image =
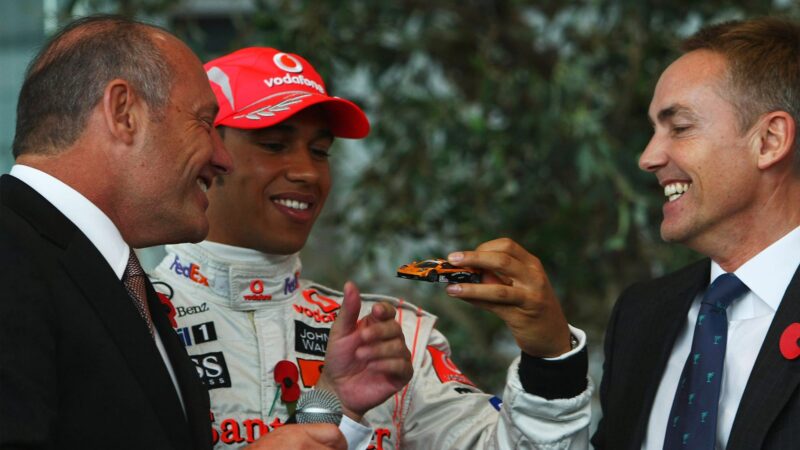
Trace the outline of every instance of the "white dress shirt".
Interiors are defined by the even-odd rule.
[[[800,262],[800,226],[762,251],[733,272],[750,290],[727,309],[728,326],[727,350],[724,362],[718,416],[716,449],[725,449],[735,416],[747,382],[767,332],[787,288]],[[700,292],[695,299],[690,309],[683,328],[676,340],[658,389],[650,415],[646,435],[642,446],[643,450],[662,450],[668,419],[679,379],[690,350],[697,317],[704,292]],[[710,282],[725,272],[718,264],[712,261],[710,269]]]
[[[100,209],[79,192],[56,178],[40,170],[24,165],[17,164],[12,167],[10,174],[23,182],[36,191],[51,203],[83,233],[98,250],[121,281],[130,253],[130,247],[123,239],[117,227]],[[155,343],[169,373],[185,413],[185,408],[179,386],[172,366],[157,330],[154,331]]]

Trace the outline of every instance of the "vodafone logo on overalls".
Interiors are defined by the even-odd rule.
[[[255,279],[250,282],[249,288],[252,294],[247,294],[242,296],[244,300],[249,301],[264,301],[271,300],[272,296],[268,294],[264,294],[264,284],[262,280],[258,279]]]
[[[263,281],[259,280],[260,279],[256,279],[251,281],[250,285],[250,289],[252,293],[257,294],[262,294],[264,290]]]

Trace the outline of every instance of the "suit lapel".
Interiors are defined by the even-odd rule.
[[[635,437],[629,442],[641,443],[645,436],[653,403],[676,339],[685,324],[687,314],[696,295],[708,284],[709,274],[709,261],[704,259],[669,277],[656,286],[655,299],[648,311],[642,313],[639,336],[641,340],[635,347],[643,351],[635,356],[638,373],[635,378],[640,381],[630,387],[630,399],[640,398],[642,403],[638,412],[629,416],[632,421],[630,428],[623,429],[635,430]]]
[[[180,388],[188,422],[194,449],[212,448],[211,435],[210,410],[208,392],[197,375],[195,366],[188,356],[169,320],[164,308],[149,280],[147,286],[148,303],[155,327],[158,332],[170,360]]]
[[[189,448],[188,429],[176,392],[160,354],[136,309],[121,282],[96,248],[80,230],[43,197],[26,184],[11,176],[5,175],[0,178],[0,201],[25,219],[46,239],[54,244],[54,249],[64,250],[58,258],[66,273],[74,282],[96,313],[120,351],[151,404],[174,448]]]
[[[770,428],[800,383],[800,359],[791,361],[784,358],[779,349],[779,340],[786,327],[795,322],[800,322],[800,268],[798,268],[782,300],[768,331],[757,358],[740,402],[728,442],[728,450],[760,448]]]
[[[186,422],[176,392],[160,354],[136,309],[120,281],[90,241],[81,233],[77,233],[60,260],[69,275],[80,289],[99,317],[138,381],[145,395],[153,406],[154,411],[175,448],[185,448],[187,443]]]

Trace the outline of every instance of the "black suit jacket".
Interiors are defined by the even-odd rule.
[[[148,283],[148,301],[155,326],[161,337],[178,380],[186,409],[185,416],[164,363],[144,323],[119,279],[87,237],[45,199],[21,181],[8,175],[0,177],[0,449],[128,449],[135,450],[174,449],[211,449],[211,435],[208,396],[168,320],[152,287]]]
[[[698,293],[708,285],[710,261],[705,259],[659,279],[634,285],[625,291],[616,303],[606,333],[604,371],[600,392],[603,415],[592,441],[596,449],[625,450],[640,450],[645,433],[650,413],[659,384],[676,338],[684,323],[692,302]],[[800,359],[791,361],[784,358],[779,349],[779,340],[784,329],[793,322],[800,322],[800,268],[789,285],[764,341],[761,347],[737,412],[726,450],[781,449],[800,448]],[[735,352],[736,348],[728,348],[727,352]]]

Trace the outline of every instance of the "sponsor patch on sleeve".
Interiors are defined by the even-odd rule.
[[[452,361],[446,353],[432,346],[428,346],[428,350],[431,356],[433,367],[438,377],[442,383],[451,382],[456,382],[472,386],[475,386],[457,367]]]
[[[489,399],[490,404],[498,411],[500,411],[503,403],[502,399],[496,396],[494,396]]]

